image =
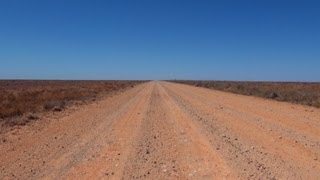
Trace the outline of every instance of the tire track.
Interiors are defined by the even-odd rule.
[[[145,110],[149,103],[151,93],[154,87],[154,83],[150,83],[143,91],[142,89],[141,95],[137,96],[136,97],[138,101],[130,106],[125,112],[122,116],[117,117],[117,121],[111,126],[111,130],[108,134],[103,131],[96,131],[106,136],[102,137],[103,142],[101,150],[93,155],[91,159],[73,167],[72,171],[71,171],[66,175],[67,179],[101,179],[105,178],[112,179],[118,179],[123,173],[127,157],[135,141],[137,134],[141,129],[142,120],[145,115]]]
[[[127,163],[127,170],[124,175],[124,179],[210,179],[215,178],[220,179],[224,179],[233,177],[230,169],[226,166],[224,161],[218,153],[211,147],[207,141],[196,128],[187,115],[183,113],[177,105],[171,99],[161,85],[157,84],[152,96],[150,106],[143,124],[143,127],[136,147]]]
[[[80,110],[62,118],[52,121],[41,129],[36,129],[32,126],[17,130],[5,137],[10,141],[0,144],[0,179],[320,179],[320,164],[318,159],[320,155],[320,110],[303,106],[265,100],[183,85],[164,82],[149,82],[92,105],[87,106]]]
[[[229,163],[244,177],[248,178],[252,177],[287,178],[300,178],[307,177],[314,178],[319,176],[318,170],[320,166],[316,158],[319,153],[319,149],[304,146],[296,141],[289,140],[296,137],[278,136],[256,124],[253,120],[250,120],[250,110],[247,116],[240,116],[235,112],[229,110],[225,110],[224,101],[220,101],[218,106],[215,102],[217,100],[209,97],[211,96],[202,96],[197,90],[202,88],[196,88],[192,91],[184,86],[168,83],[164,83],[165,87],[185,111],[193,115],[195,121],[207,130],[207,137],[214,137],[212,142],[221,142],[219,143],[214,143],[221,151],[227,159],[230,159]],[[301,155],[304,158],[296,158]],[[261,124],[261,121],[256,122]],[[282,129],[284,132],[286,129]],[[218,147],[222,145],[224,147]]]
[[[107,130],[110,126],[115,121],[117,116],[126,111],[134,102],[138,100],[139,94],[143,94],[142,90],[145,85],[141,85],[124,93],[111,97],[106,100],[84,108],[83,110],[48,124],[44,129],[39,130],[24,131],[17,137],[18,141],[2,144],[0,149],[1,155],[0,168],[0,179],[6,178],[11,179],[21,179],[53,177],[58,177],[64,174],[67,170],[83,160],[87,159],[91,154],[100,148],[100,144],[94,144],[99,137],[100,132],[95,130]]]

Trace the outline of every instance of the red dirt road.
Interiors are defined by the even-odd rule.
[[[31,126],[24,127],[1,135],[2,140],[0,146],[0,179],[260,179],[320,179],[320,109],[298,105],[233,94],[185,85],[165,82],[149,82],[82,108],[81,110],[68,113],[63,117],[43,124],[47,121],[37,121]]]

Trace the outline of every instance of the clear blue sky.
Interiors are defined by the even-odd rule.
[[[254,0],[250,1],[242,0],[129,0],[36,0],[0,0],[0,78],[57,79],[167,79],[171,78],[184,79],[243,80],[304,81],[320,81],[320,1],[296,0]]]

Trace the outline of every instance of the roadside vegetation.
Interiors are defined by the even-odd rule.
[[[133,87],[138,84],[144,81],[58,81],[14,80],[0,80],[0,125],[5,126],[24,125],[30,121],[38,119],[36,113],[48,111],[63,111],[64,108],[76,101],[82,103],[95,100],[111,92]]]
[[[316,107],[320,108],[320,83],[281,82],[248,82],[226,81],[200,81],[178,80],[172,81],[173,82],[191,85],[201,87],[229,92],[238,94],[254,96],[282,101],[290,102],[305,105]]]

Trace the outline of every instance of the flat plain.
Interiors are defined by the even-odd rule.
[[[267,82],[233,81],[203,81],[181,80],[176,80],[171,82],[173,82],[191,85],[199,87],[206,87],[204,88],[219,90],[232,93],[259,97],[281,101],[288,102],[305,105],[312,106],[320,108],[320,82]]]
[[[60,112],[22,126],[17,126],[11,130],[0,134],[0,179],[320,179],[320,109],[315,107],[307,106],[236,94],[176,83],[156,81],[137,84],[82,106],[71,108],[67,108]]]

